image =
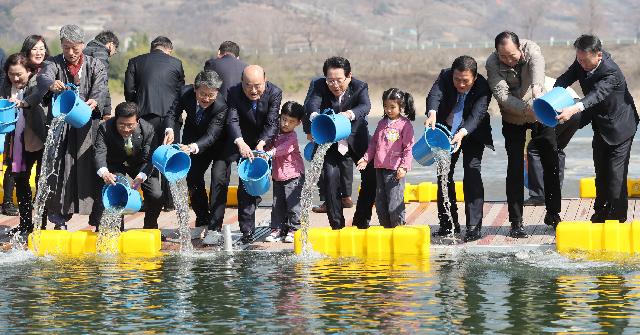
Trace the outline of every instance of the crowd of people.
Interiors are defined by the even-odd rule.
[[[173,46],[169,38],[160,36],[151,41],[150,52],[130,59],[125,73],[124,92],[126,101],[112,109],[107,77],[109,58],[118,51],[119,40],[111,31],[103,31],[87,44],[81,27],[67,24],[60,29],[61,55],[50,55],[45,39],[37,34],[26,37],[21,51],[5,58],[0,96],[16,103],[19,113],[16,129],[5,137],[5,197],[1,211],[15,216],[10,197],[15,182],[20,223],[11,233],[25,235],[37,224],[63,230],[73,214],[89,214],[89,223],[98,229],[103,211],[100,190],[104,184],[114,184],[118,175],[128,175],[134,188],[142,187],[144,198],[144,228],[156,228],[161,210],[174,208],[167,183],[151,163],[151,155],[158,145],[176,143],[191,156],[192,165],[186,178],[190,201],[196,216],[192,238],[203,238],[203,244],[216,244],[220,240],[232,164],[242,158],[253,159],[259,150],[272,157],[273,201],[270,241],[293,242],[293,233],[300,225],[300,197],[306,175],[295,128],[300,125],[312,142],[311,123],[327,107],[349,119],[351,134],[330,146],[324,158],[319,191],[323,203],[313,210],[325,213],[332,229],[345,228],[344,208],[353,206],[351,195],[354,165],[361,173],[361,183],[352,224],[361,229],[369,228],[374,202],[380,225],[389,228],[405,224],[404,181],[412,166],[413,126],[416,114],[413,95],[398,88],[388,88],[382,95],[384,115],[371,136],[368,130],[368,116],[371,106],[367,82],[353,76],[349,59],[336,56],[324,60],[322,75],[312,79],[304,104],[292,101],[282,103],[282,90],[268,79],[266,72],[260,65],[249,65],[240,60],[240,47],[232,41],[222,42],[215,57],[208,60],[191,85],[186,85],[182,61],[172,56]],[[576,61],[555,81],[555,86],[566,88],[578,81],[584,95],[571,106],[558,111],[558,127],[549,127],[538,121],[531,105],[551,88],[545,84],[545,63],[541,48],[532,41],[519,39],[515,33],[506,31],[495,36],[495,48],[486,61],[487,78],[479,74],[476,59],[464,55],[454,59],[451,67],[442,70],[427,95],[424,127],[445,126],[451,133],[452,155],[449,175],[438,176],[438,217],[440,225],[434,236],[446,236],[461,232],[453,180],[457,160],[463,156],[466,229],[464,241],[481,239],[484,197],[481,163],[485,147],[494,150],[488,108],[492,96],[497,100],[502,117],[502,128],[508,160],[506,189],[511,238],[526,237],[522,219],[524,204],[545,204],[545,224],[555,227],[559,223],[564,149],[577,129],[591,123],[593,130],[593,157],[596,175],[596,197],[592,221],[627,220],[626,178],[632,141],[639,121],[635,106],[621,71],[595,35],[582,35],[575,40]],[[56,94],[68,88],[72,83],[92,111],[91,120],[80,129],[65,125],[60,136],[58,156],[51,162],[54,173],[46,177],[50,193],[43,222],[32,223],[32,197],[29,180],[34,163],[39,174],[48,127],[52,119],[50,111]],[[240,178],[238,190],[238,216],[243,244],[254,241],[255,211],[262,198],[247,193]],[[528,149],[531,198],[524,202],[524,160],[527,129],[532,136]],[[210,195],[206,191],[205,172],[211,170]],[[449,202],[444,200],[442,185],[448,189]]]

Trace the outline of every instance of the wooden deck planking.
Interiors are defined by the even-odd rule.
[[[507,236],[510,226],[508,218],[508,210],[506,202],[485,202],[484,209],[482,239],[469,243],[469,245],[494,245],[551,244],[555,242],[555,234],[552,228],[544,224],[543,220],[545,213],[545,206],[528,206],[524,208],[523,218],[526,231],[531,237],[524,239],[514,239]],[[406,219],[408,225],[430,225],[433,232],[438,229],[437,202],[430,203],[412,203],[406,204]],[[562,199],[561,216],[564,221],[583,221],[588,220],[593,212],[593,199]],[[175,212],[162,212],[158,221],[160,229],[176,229],[177,220]],[[68,223],[69,230],[93,229],[87,223],[88,215],[75,215]],[[132,215],[126,216],[125,225],[127,229],[143,227],[144,212]],[[628,222],[640,219],[640,200],[629,199]],[[232,230],[238,231],[238,217],[236,208],[229,208],[225,211],[224,224],[232,224]],[[310,213],[310,220],[313,227],[329,226],[326,213]],[[270,219],[270,207],[259,207],[256,212],[256,225]],[[292,249],[293,245],[277,243],[273,245],[263,242],[255,242],[261,245],[260,249],[273,250]],[[19,217],[0,216],[0,226],[13,227],[19,223]],[[459,218],[462,228],[462,237],[465,232],[465,224],[464,207],[463,203],[458,203],[459,213]],[[344,210],[345,219],[350,222],[356,207]],[[374,208],[371,224],[378,225],[377,215]],[[190,226],[195,224],[195,214],[190,210]],[[438,239],[433,239],[434,244],[438,244]],[[53,228],[53,224],[49,223],[48,228]]]

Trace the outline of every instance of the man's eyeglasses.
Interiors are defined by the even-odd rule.
[[[327,78],[326,81],[327,84],[330,85],[339,85],[346,81],[347,78],[343,78],[331,79]]]
[[[130,123],[132,124],[124,123],[118,123],[116,124],[119,129],[127,130],[131,130],[136,128],[135,127],[137,126],[137,123]]]

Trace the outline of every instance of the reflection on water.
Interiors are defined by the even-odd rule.
[[[639,333],[640,265],[572,261],[551,252],[529,252],[517,254],[435,254],[430,259],[414,260],[302,259],[288,253],[245,252],[233,255],[218,253],[196,253],[190,256],[176,254],[156,258],[124,259],[108,255],[85,259],[35,258],[21,252],[0,254],[0,333],[156,333],[184,334],[203,333],[309,334],[328,333],[389,333],[480,334],[493,333],[530,334],[564,332],[591,333]]]

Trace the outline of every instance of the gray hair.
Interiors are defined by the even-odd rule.
[[[82,29],[78,26],[76,25],[65,25],[61,27],[60,32],[60,40],[64,39],[75,43],[83,43],[84,41],[84,33]]]
[[[194,87],[197,89],[202,86],[206,86],[213,89],[220,89],[223,82],[219,75],[214,71],[205,70],[198,73],[195,78],[194,83]]]

